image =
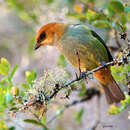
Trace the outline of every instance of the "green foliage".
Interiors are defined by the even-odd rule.
[[[124,3],[117,0],[108,1],[108,3],[102,5],[102,4],[100,5],[101,11],[99,10],[95,10],[96,4],[96,2],[91,1],[85,2],[81,0],[80,1],[78,5],[74,3],[74,10],[69,12],[67,15],[79,20],[80,21],[85,23],[88,22],[89,24],[93,24],[95,27],[99,28],[103,28],[112,30],[114,28],[119,31],[120,27],[120,23],[121,24],[125,32],[126,30],[126,25],[129,20],[129,17],[130,7],[128,6]]]
[[[16,127],[12,126],[7,129],[9,130],[15,130],[15,128]]]
[[[94,11],[90,9],[88,9],[86,13],[86,17],[88,20],[89,24],[94,23],[92,22],[105,21],[103,20],[107,21],[107,16],[101,12],[97,13]]]
[[[18,65],[15,65],[12,70],[9,76],[9,80],[11,81],[17,69],[18,69]]]
[[[114,105],[111,105],[109,109],[107,111],[108,114],[118,114],[126,109],[130,104],[130,97],[126,92],[125,94],[125,100],[122,100],[121,102],[121,106],[118,107]]]
[[[46,0],[46,2],[50,4],[54,2],[54,0]]]
[[[116,66],[112,66],[111,69],[114,77],[116,81],[120,82],[124,84],[128,84],[127,83],[130,79],[130,78],[129,76],[127,80],[127,76],[130,71],[130,65],[128,64],[126,65]]]
[[[23,83],[22,86],[25,90],[27,90],[33,87],[34,81],[36,78],[37,74],[35,70],[30,71],[32,72],[28,71],[26,71],[25,74],[25,78],[27,82],[28,83]]]
[[[24,122],[25,122],[37,125],[41,126],[47,130],[48,129],[46,129],[44,124],[36,120],[32,119],[25,119]]]
[[[104,28],[108,29],[112,26],[110,24],[107,20],[103,20],[99,21],[100,20],[94,22],[94,26],[100,28]]]
[[[39,2],[35,0],[27,0],[29,1],[23,0],[22,1],[16,0],[6,0],[9,7],[10,7],[16,10],[16,14],[17,12],[19,16],[22,20],[27,21],[31,21],[35,23],[38,23],[37,16],[33,7],[34,7],[39,4]]]
[[[0,61],[0,74],[3,76],[1,80],[0,81],[0,118],[1,116],[0,121],[0,128],[3,130],[5,130],[9,127],[4,123],[4,119],[5,119],[7,115],[5,114],[5,110],[8,110],[9,107],[12,107],[12,109],[15,105],[16,104],[14,96],[16,95],[18,96],[22,96],[23,98],[24,94],[24,91],[20,90],[19,89],[15,84],[14,86],[13,79],[13,78],[18,68],[18,65],[15,65],[11,70],[10,65],[6,58],[1,58]],[[36,75],[36,73],[33,69],[32,72],[27,71],[26,73],[26,77],[27,85],[32,87],[33,83],[34,79],[35,81]],[[15,128],[13,127],[8,128],[11,130],[12,130]]]
[[[130,12],[130,6],[126,7],[125,7],[124,11],[126,12]]]
[[[2,121],[0,121],[0,128],[3,130],[7,130],[8,126]]]
[[[124,12],[124,7],[122,3],[120,1],[116,0],[113,0],[109,2],[108,7],[109,12],[113,14],[115,13],[118,14],[119,12],[119,14]]]
[[[60,54],[59,57],[57,64],[58,66],[63,67],[63,68],[67,66],[67,63],[65,58],[64,55]]]
[[[84,108],[82,107],[78,113],[76,114],[75,121],[80,122],[81,122],[82,117],[84,112]]]
[[[82,97],[86,95],[86,84],[84,80],[82,80],[80,81],[81,89],[79,93],[79,97]]]
[[[121,24],[124,25],[127,23],[127,18],[126,15],[125,17],[123,13],[120,17],[120,19],[119,19]]]
[[[1,79],[0,84],[0,115],[2,118],[1,117],[0,121],[4,121],[3,120],[5,117],[5,113],[4,115],[5,109],[7,109],[10,104],[11,106],[14,105],[13,100],[12,93],[11,95],[11,90],[14,86],[12,80],[15,73],[18,67],[18,65],[14,66],[12,70],[10,72],[10,65],[8,61],[4,58],[1,58],[0,61],[1,61],[0,68],[0,74],[3,76],[5,76]],[[1,125],[2,129],[4,126],[2,127]]]
[[[36,72],[37,71],[32,70],[32,72],[28,71],[27,70],[25,74],[26,76],[26,80],[28,83],[28,84],[32,86],[33,84],[34,79],[35,80],[37,75]]]
[[[9,71],[10,67],[10,65],[6,59],[5,58],[1,58],[0,63],[1,61],[0,66],[0,74],[4,76],[8,76]]]

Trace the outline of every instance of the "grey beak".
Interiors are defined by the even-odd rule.
[[[35,43],[34,50],[36,50],[41,46],[40,43]]]

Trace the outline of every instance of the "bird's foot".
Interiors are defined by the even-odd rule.
[[[87,76],[86,72],[80,72],[79,74],[75,73],[76,77],[76,79],[84,79],[82,78],[87,79],[88,74]]]
[[[79,78],[82,78],[87,79],[87,74],[85,72],[81,72]]]

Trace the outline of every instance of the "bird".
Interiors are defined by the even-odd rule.
[[[78,52],[78,56],[80,60],[80,66],[81,72],[85,72],[90,71],[95,68],[99,66],[108,62],[113,61],[113,58],[103,39],[94,31],[87,26],[83,24],[71,24],[56,22],[51,22],[41,27],[36,34],[36,42],[34,48],[36,51],[39,47],[44,46],[55,46],[68,60],[75,68],[79,68],[79,64],[75,52],[76,50]],[[111,71],[110,66],[107,66],[97,71],[93,74],[95,78],[99,81],[104,90],[105,96],[108,104],[119,103],[120,101],[125,99],[125,97],[123,93],[118,85],[114,79]]]

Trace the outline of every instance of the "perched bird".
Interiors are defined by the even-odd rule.
[[[75,54],[75,50],[78,51],[78,55],[80,60],[80,68],[82,72],[87,71],[89,71],[97,67],[102,63],[105,62],[105,63],[113,60],[113,59],[107,47],[101,37],[95,32],[89,28],[85,25],[77,24],[73,25],[75,24],[54,23],[50,23],[40,28],[36,35],[36,39],[35,50],[39,48],[41,46],[47,45],[52,46],[56,46],[61,53],[69,60],[71,64],[77,68],[79,68],[79,64],[77,59],[77,55]],[[110,67],[107,67],[102,69],[95,72],[94,75],[103,87],[106,97],[108,104],[117,103],[124,99],[124,95],[117,84],[113,77],[112,78]]]

